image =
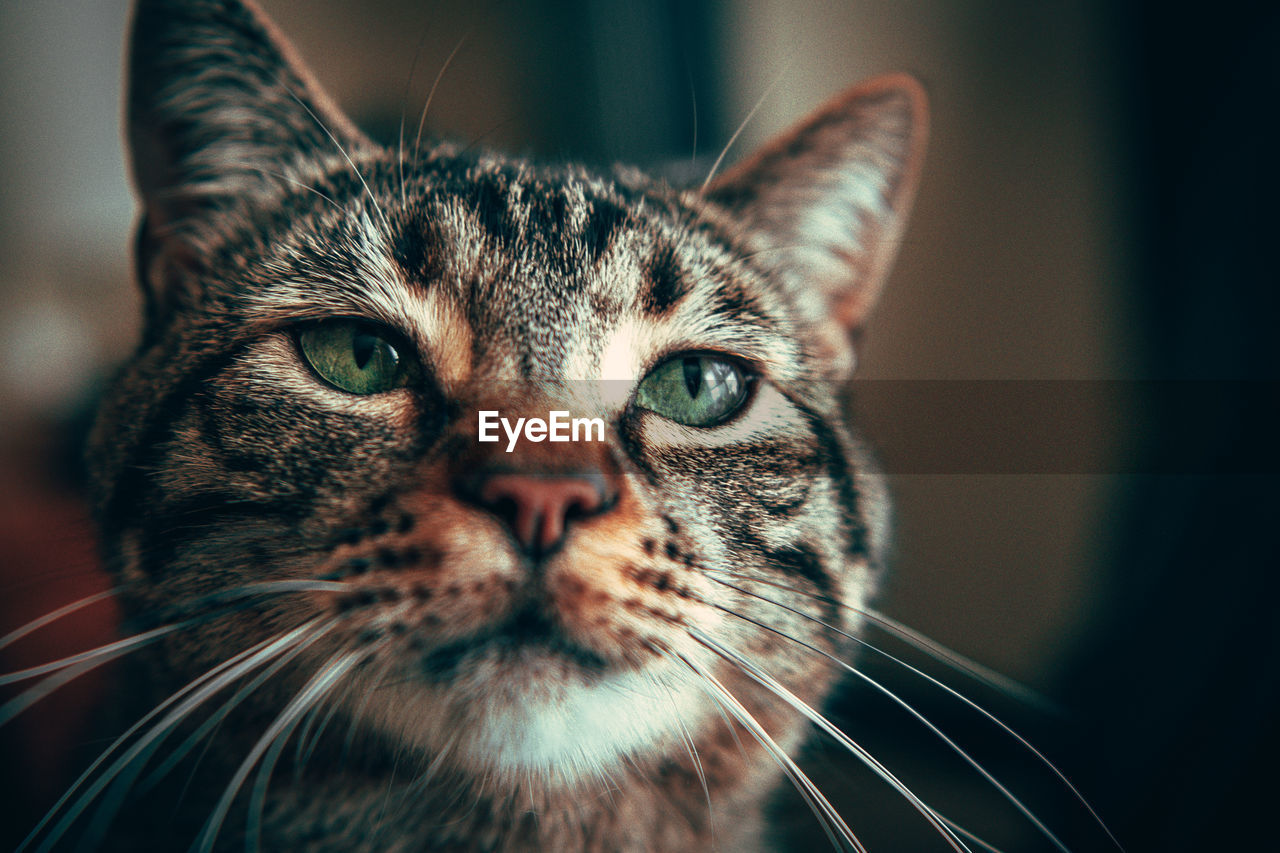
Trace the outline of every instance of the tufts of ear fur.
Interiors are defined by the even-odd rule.
[[[897,248],[917,184],[927,133],[927,103],[922,87],[912,76],[896,74],[879,77],[846,91],[711,183],[704,193],[762,241],[771,264],[793,279],[802,303],[816,317],[832,317],[851,335],[860,331],[878,295]]]
[[[198,264],[200,231],[217,224],[210,214],[238,199],[273,190],[295,162],[309,154],[349,151],[371,144],[321,90],[287,41],[250,0],[139,0],[133,17],[127,111],[133,178],[145,209],[138,242],[139,277],[147,291],[150,316],[154,319],[187,267]]]

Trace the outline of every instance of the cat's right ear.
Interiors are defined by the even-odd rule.
[[[158,320],[201,264],[203,239],[218,226],[218,215],[235,203],[278,187],[299,160],[311,153],[330,154],[371,144],[319,88],[288,42],[250,0],[138,0],[131,35],[127,117],[133,179],[143,205],[143,219],[138,237],[138,272],[147,294],[149,320]]]
[[[844,92],[704,188],[705,197],[720,206],[758,241],[763,257],[793,282],[799,304],[817,318],[834,320],[838,329],[855,339],[866,322],[897,249],[921,171],[927,130],[927,107],[924,89],[912,76],[891,73]]]

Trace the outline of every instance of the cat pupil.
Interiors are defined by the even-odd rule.
[[[362,370],[366,368],[375,351],[382,342],[377,336],[366,333],[356,333],[353,337],[352,345],[353,349],[353,354],[357,367]],[[393,364],[397,359],[393,349],[387,345]]]
[[[703,385],[703,376],[702,357],[686,357],[683,361],[683,372],[686,385],[690,398],[696,400]]]

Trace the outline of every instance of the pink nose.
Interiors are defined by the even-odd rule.
[[[485,476],[473,493],[476,502],[493,512],[505,521],[523,547],[530,552],[547,552],[560,543],[571,519],[593,515],[601,511],[605,504],[603,484],[585,476],[542,476],[512,473],[495,473]]]

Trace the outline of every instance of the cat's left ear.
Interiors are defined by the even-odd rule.
[[[794,283],[811,312],[836,319],[851,335],[863,327],[895,256],[921,171],[927,131],[927,101],[920,83],[903,73],[879,77],[844,92],[710,184],[704,194],[765,243],[770,261]]]
[[[340,154],[346,156],[373,145],[330,100],[284,37],[251,0],[136,0],[131,39],[127,118],[133,180],[145,212],[138,232],[137,264],[146,299],[149,328],[166,315],[178,298],[192,289],[193,272],[205,256],[205,236],[226,226],[228,210],[297,183],[289,174],[301,164]]]
[[[136,0],[131,39],[127,117],[134,181],[153,225],[161,229],[239,197],[250,196],[276,186],[291,161],[313,152],[352,151],[371,144],[329,98],[283,35],[252,0]]]

